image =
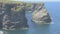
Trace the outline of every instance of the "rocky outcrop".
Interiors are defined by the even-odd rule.
[[[49,22],[51,21],[50,17],[46,10],[45,10],[43,6],[44,6],[44,3],[32,3],[20,2],[12,2],[8,1],[10,2],[4,2],[2,3],[1,1],[0,6],[0,25],[1,23],[0,28],[7,30],[13,30],[17,29],[24,28],[28,27],[27,20],[25,16],[25,11],[32,11],[33,12],[32,15],[32,21],[36,23]],[[2,25],[2,26],[1,27],[1,25]]]
[[[37,24],[49,24],[51,21],[51,19],[47,11],[44,7],[43,5],[42,8],[38,10],[35,10],[32,14],[32,21]]]
[[[19,10],[17,10],[15,9],[15,10],[12,10],[12,8],[16,8],[18,6],[17,4],[4,4],[2,5],[2,8],[0,8],[1,10],[0,10],[1,12],[0,12],[1,14],[0,14],[1,17],[0,17],[0,20],[1,22],[0,23],[3,23],[1,25],[2,25],[1,27],[6,30],[15,30],[15,29],[25,28],[28,27],[28,24],[27,24],[27,19],[25,18],[25,11],[24,8],[21,8],[21,10],[19,9]],[[2,8],[4,8],[3,10]],[[3,13],[3,11],[5,12]],[[5,5],[3,6],[3,5]],[[4,10],[4,9],[6,9]],[[21,6],[20,7],[21,7]],[[18,7],[19,8],[19,7]]]

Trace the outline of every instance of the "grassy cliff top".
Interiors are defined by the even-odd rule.
[[[9,4],[15,4],[24,3],[19,1],[17,3],[17,1],[5,0],[0,0],[0,3]]]
[[[33,4],[36,4],[40,6],[44,4],[43,2],[34,3],[21,1],[17,1],[7,0],[0,0],[0,3],[6,4],[10,5],[9,4],[13,5],[14,4],[17,6],[11,9],[15,11],[17,11],[23,9],[24,7],[28,7],[31,8]]]
[[[30,2],[18,1],[6,0],[0,0],[0,3],[9,4],[19,4],[24,3],[31,4],[31,2]],[[42,4],[44,2],[39,2],[36,4]],[[32,2],[32,4],[33,4],[33,3]]]

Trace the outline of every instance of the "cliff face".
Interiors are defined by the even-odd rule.
[[[51,21],[49,20],[51,20],[49,15],[45,9],[43,9],[44,7],[44,3],[31,3],[19,2],[7,2],[9,3],[5,2],[4,3],[0,3],[0,24],[3,26],[0,26],[0,28],[2,28],[6,30],[17,29],[28,27],[27,20],[25,16],[25,11],[32,11],[33,12],[32,15],[32,21],[36,23],[49,22]]]
[[[0,17],[1,15],[0,19],[0,23],[2,26],[0,27],[6,30],[13,30],[17,29],[24,28],[28,27],[27,23],[27,19],[25,17],[25,12],[24,8],[21,8],[21,10],[19,9],[20,10],[16,10],[16,7],[19,5],[15,4],[2,4],[2,7],[0,9],[0,14],[1,12]],[[14,8],[14,10],[11,9]],[[21,7],[21,6],[20,5],[20,7]],[[19,8],[19,7],[18,6],[18,8]],[[3,9],[2,10],[2,8],[3,8]]]
[[[44,8],[45,7],[41,8],[41,10],[35,10],[32,14],[32,21],[36,23],[37,24],[49,24],[51,21],[50,17],[46,9]]]
[[[49,24],[51,21],[51,19],[45,7],[44,6],[43,2],[42,5],[37,5],[37,10],[36,8],[32,14],[32,21],[37,24]]]

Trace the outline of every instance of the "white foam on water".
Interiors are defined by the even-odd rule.
[[[54,24],[54,22],[53,21],[49,24]],[[52,16],[51,19],[52,21],[53,19],[53,18]]]
[[[9,34],[5,31],[0,31],[0,34]]]
[[[54,24],[54,22],[49,23],[52,24]]]
[[[4,32],[2,31],[0,31],[0,34],[4,34]]]

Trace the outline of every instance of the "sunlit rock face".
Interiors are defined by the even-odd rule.
[[[27,27],[28,29],[28,26],[27,21],[28,21],[25,16],[25,11],[32,11],[33,12],[32,15],[32,21],[36,23],[41,23],[50,22],[51,21],[50,17],[48,13],[44,7],[44,3],[32,3],[20,2],[3,2],[5,3],[0,3],[0,28],[7,30],[14,30],[22,28],[23,29]]]
[[[49,24],[51,21],[51,19],[46,9],[42,6],[42,8],[40,9],[35,10],[32,14],[32,21],[37,24]]]

